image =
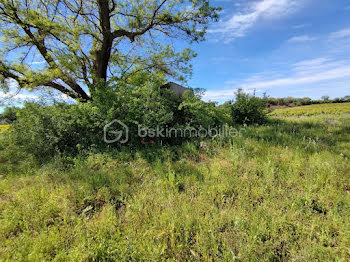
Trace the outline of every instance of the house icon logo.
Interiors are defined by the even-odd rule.
[[[128,126],[123,123],[122,121],[115,119],[109,123],[104,126],[104,142],[109,144],[113,143],[118,142],[122,144],[127,143],[129,139],[129,130]]]

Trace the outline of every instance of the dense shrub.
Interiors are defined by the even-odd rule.
[[[48,106],[44,106],[32,103],[27,103],[24,108],[19,111],[17,121],[12,126],[8,135],[10,144],[23,151],[31,153],[40,159],[50,157],[57,153],[63,152],[70,153],[75,153],[80,149],[85,149],[100,146],[103,141],[103,128],[104,120],[98,109],[90,104],[80,104],[74,105],[60,104]]]
[[[240,88],[236,93],[236,97],[235,101],[232,105],[231,110],[232,108],[232,117],[234,122],[238,124],[248,124],[246,125],[255,124],[263,124],[266,120],[266,102],[264,99],[249,95],[250,94],[244,93]]]
[[[220,125],[229,125],[229,126],[233,125],[232,113],[231,106],[231,102],[227,102],[223,104],[218,106],[215,108],[216,112],[216,118]]]
[[[17,113],[19,110],[19,108],[15,107],[6,107],[3,112],[0,116],[0,123],[3,124],[9,124],[17,120]]]
[[[199,127],[208,127],[219,126],[224,123],[223,117],[220,115],[220,111],[216,104],[212,102],[205,102],[201,100],[202,93],[195,93],[191,91],[186,91],[182,99],[179,109],[183,111],[183,120],[185,125],[198,128]]]
[[[18,119],[12,126],[8,141],[13,147],[32,154],[39,159],[44,159],[60,153],[75,154],[84,150],[89,151],[94,150],[103,151],[109,148],[127,147],[131,149],[142,147],[144,143],[161,144],[177,144],[185,142],[191,136],[185,137],[154,137],[150,135],[139,137],[139,129],[150,130],[148,129],[181,128],[193,127],[194,128],[219,125],[224,117],[224,113],[216,108],[215,104],[201,101],[199,96],[189,89],[184,96],[178,96],[172,91],[159,89],[161,81],[156,78],[131,85],[123,85],[117,86],[113,89],[100,86],[93,90],[94,102],[69,105],[65,104],[43,105],[28,103],[17,113]],[[128,143],[122,145],[118,143],[109,144],[104,142],[104,126],[114,120],[119,120],[128,127]],[[115,123],[109,131],[112,131],[122,127]],[[110,138],[114,138],[112,133]]]
[[[188,128],[189,127],[195,128],[218,125],[220,121],[216,117],[215,104],[205,102],[200,99],[200,95],[192,90],[187,90],[183,96],[176,95],[173,91],[159,88],[164,80],[154,79],[149,79],[140,83],[134,83],[134,85],[140,85],[136,88],[131,88],[128,86],[119,86],[107,96],[105,92],[96,91],[95,96],[97,105],[109,120],[116,119],[120,120],[129,127],[130,140],[127,146],[135,146],[150,140],[156,143],[178,144],[187,140],[183,137],[151,137],[139,138],[138,133],[139,127],[145,130],[154,129]]]
[[[299,99],[296,104],[299,105],[311,105],[312,103],[312,99],[308,97],[304,97],[304,98]]]

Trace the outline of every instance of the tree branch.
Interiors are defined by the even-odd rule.
[[[36,46],[39,52],[52,69],[56,69],[56,68],[61,70],[57,65],[53,58],[49,53],[47,48],[45,44],[45,38],[44,34],[40,35],[40,31],[46,31],[41,28],[37,27],[38,33],[38,38],[33,34],[31,30],[32,25],[24,22],[20,19],[18,15],[18,11],[15,6],[11,6],[12,15],[8,15],[23,29],[27,36],[31,39],[32,43]],[[72,88],[82,100],[86,101],[91,99],[75,80],[70,77],[66,75],[62,71],[62,81],[64,82]],[[58,39],[60,38],[55,37]]]
[[[7,79],[9,78],[14,80],[18,83],[20,87],[27,86],[33,84],[33,83],[29,81],[25,78],[21,77],[17,74],[11,72],[12,69],[8,67],[2,62],[0,62],[0,74],[2,75]],[[34,83],[38,86],[45,86],[53,88],[65,94],[74,99],[78,99],[81,98],[80,96],[63,86],[59,84],[52,81],[45,81],[47,82],[38,83]]]
[[[113,37],[113,39],[120,37],[127,37],[129,38],[131,42],[133,42],[135,41],[135,37],[141,35],[145,34],[145,33],[153,28],[156,23],[155,22],[155,21],[157,14],[163,5],[165,4],[167,0],[163,0],[161,4],[154,10],[151,20],[147,27],[139,31],[131,32],[121,29],[116,30],[112,33]]]

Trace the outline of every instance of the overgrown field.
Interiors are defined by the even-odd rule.
[[[320,104],[305,106],[296,107],[288,108],[278,109],[272,112],[272,115],[281,116],[309,116],[321,114],[346,114],[346,113],[350,114],[350,103],[331,103],[329,104]]]
[[[38,167],[31,162],[31,158],[24,156],[20,166],[12,166],[10,160],[3,158],[0,167],[0,261],[187,261],[350,261],[350,127],[349,104],[336,104],[277,110],[269,124],[257,127],[246,127],[242,136],[231,139],[189,143],[180,147],[158,148],[149,145],[143,150],[133,154],[120,152],[83,156],[72,158],[66,156],[58,157],[46,165]]]

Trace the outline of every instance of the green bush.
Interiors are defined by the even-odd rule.
[[[0,116],[0,123],[7,124],[9,124],[17,120],[17,113],[19,110],[19,108],[15,107],[6,107],[3,112]]]
[[[248,124],[246,125],[255,124],[261,124],[265,122],[267,118],[266,107],[266,102],[265,100],[248,94],[243,92],[241,88],[236,93],[236,99],[231,108],[232,110],[232,118],[235,123],[240,124]]]
[[[27,103],[25,107],[18,112],[18,119],[11,127],[8,135],[7,133],[9,144],[22,151],[30,153],[40,159],[44,159],[52,156],[58,153],[64,152],[69,153],[76,153],[81,149],[87,149],[92,147],[96,147],[101,145],[103,141],[103,128],[104,120],[97,108],[90,104],[78,104],[74,105],[60,104],[48,106],[44,106],[32,103]]]
[[[144,143],[151,143],[155,146],[167,144],[171,145],[183,143],[191,137],[139,137],[139,127],[146,129],[181,128],[192,127],[196,128],[219,125],[226,114],[217,109],[214,103],[205,103],[189,89],[184,96],[178,96],[170,90],[159,90],[161,80],[157,78],[151,78],[140,83],[133,83],[133,85],[119,85],[113,89],[100,86],[93,90],[94,94],[94,101],[89,103],[82,103],[70,105],[62,103],[51,105],[41,105],[33,103],[28,103],[17,114],[17,121],[12,125],[8,141],[14,152],[18,150],[29,153],[41,160],[63,153],[74,155],[82,151],[104,151],[110,148],[120,148],[121,146],[133,149],[144,147]],[[104,142],[104,126],[116,119],[129,127],[129,139],[127,144],[114,143],[108,144]],[[112,125],[111,130],[119,127]]]
[[[166,128],[169,130],[172,128],[188,128],[211,127],[221,125],[223,117],[219,117],[218,110],[214,103],[207,103],[201,100],[201,94],[193,90],[187,90],[183,96],[176,95],[173,91],[159,88],[165,80],[159,77],[147,78],[140,76],[142,79],[135,79],[131,87],[127,85],[120,85],[113,90],[109,92],[101,88],[97,89],[94,95],[96,104],[106,116],[109,119],[118,119],[128,126],[130,138],[128,145],[133,147],[141,145],[141,142],[146,142],[151,139],[154,143],[171,144],[179,144],[185,142],[189,137],[158,137],[150,138],[152,137],[141,138],[137,135],[139,126],[145,129]]]
[[[202,93],[195,93],[191,91],[186,91],[182,98],[182,102],[178,108],[183,111],[183,124],[189,126],[197,128],[202,127],[210,127],[217,126],[222,124],[222,119],[220,119],[219,111],[214,102],[205,102],[201,100]]]

